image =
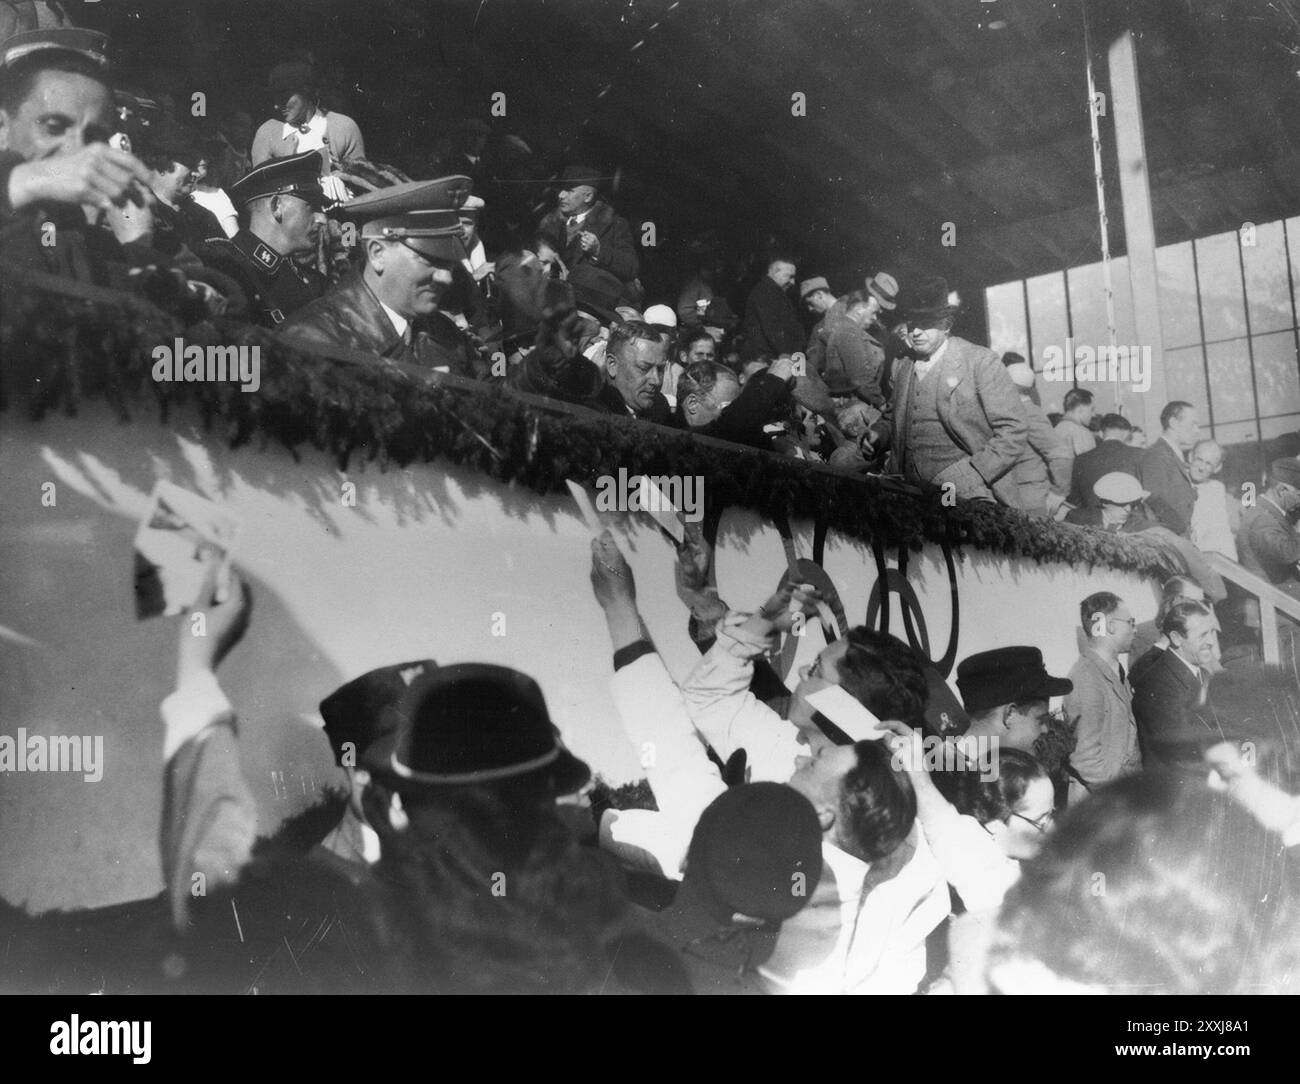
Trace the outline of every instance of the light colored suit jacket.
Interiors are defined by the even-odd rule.
[[[980,480],[1002,504],[1028,511],[1044,511],[1048,487],[1046,463],[1028,445],[1029,423],[1018,392],[996,353],[953,335],[931,378],[940,380],[938,408],[941,423],[954,443],[968,454],[965,462],[977,476],[969,490],[956,478],[959,498],[979,497]],[[894,470],[906,474],[910,420],[909,413],[914,381],[914,361],[908,357],[895,360],[892,371],[892,400],[889,413],[873,427],[880,442],[888,441]]]

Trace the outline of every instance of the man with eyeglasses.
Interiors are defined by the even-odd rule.
[[[376,354],[384,358],[439,371],[473,375],[470,349],[464,335],[451,319],[439,312],[439,299],[452,282],[453,269],[466,257],[458,209],[469,195],[469,179],[460,175],[432,181],[405,182],[356,197],[340,207],[340,214],[358,224],[363,266],[282,325],[281,334],[291,341],[337,345]]]
[[[1068,675],[1074,689],[1064,699],[1065,718],[1075,720],[1077,744],[1069,760],[1077,777],[1070,780],[1070,802],[1080,801],[1094,786],[1141,769],[1132,699],[1120,656],[1130,653],[1137,623],[1123,600],[1113,593],[1101,591],[1085,598],[1079,609],[1086,645]]]
[[[1045,467],[1028,445],[1028,422],[1016,388],[996,353],[950,334],[957,308],[950,303],[947,281],[933,275],[904,285],[897,304],[904,321],[904,336],[911,356],[897,359],[892,368],[892,400],[884,417],[870,426],[860,441],[864,449],[891,448],[892,469],[914,482],[938,486],[957,498],[993,501],[1045,516]]]

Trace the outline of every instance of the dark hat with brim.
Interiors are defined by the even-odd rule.
[[[897,312],[905,319],[941,318],[953,315],[958,309],[949,302],[949,288],[946,279],[938,275],[923,277],[905,284],[897,295]]]
[[[471,193],[472,180],[465,175],[453,175],[435,180],[400,183],[359,196],[341,205],[338,214],[361,224],[360,238],[400,241],[419,251],[428,258],[456,262],[466,258],[459,211]]]
[[[588,166],[574,165],[564,169],[559,178],[558,184],[563,190],[583,185],[595,188],[599,188],[602,178],[598,171]]]
[[[739,323],[739,319],[731,309],[726,299],[714,297],[709,303],[703,315],[699,317],[700,325],[707,327],[718,327],[729,331]]]
[[[108,36],[98,31],[68,26],[51,26],[45,28],[22,31],[12,35],[0,42],[0,68],[10,66],[32,55],[48,52],[69,52],[82,56],[104,69],[108,68]]]
[[[295,155],[272,159],[253,169],[229,187],[228,193],[235,204],[242,206],[256,199],[277,195],[290,195],[303,200],[319,211],[332,202],[320,185],[321,155],[315,149]]]
[[[362,768],[382,775],[391,771],[391,759],[404,718],[402,708],[410,687],[414,682],[437,669],[436,662],[425,659],[374,669],[346,683],[320,703],[320,711],[336,762],[343,767]]]
[[[625,285],[610,272],[584,264],[580,264],[571,269],[568,280],[573,290],[575,304],[578,309],[598,317],[604,325],[619,319],[615,309],[624,303]]]
[[[290,93],[312,88],[315,83],[315,73],[311,64],[299,61],[291,61],[278,64],[271,69],[268,79],[268,88],[275,94]]]
[[[557,795],[575,792],[590,780],[590,768],[567,750],[551,720],[540,688],[533,679],[519,671],[492,664],[460,664],[438,668],[413,682],[400,708],[405,720],[390,759],[391,784],[401,791],[456,786],[504,784],[529,778],[548,777]]]
[[[1040,649],[1028,646],[1009,646],[975,654],[962,661],[958,666],[957,683],[967,713],[976,713],[1010,704],[1022,704],[1035,700],[1045,700],[1069,693],[1074,687],[1070,680],[1052,676],[1046,670]]]
[[[822,830],[816,812],[808,799],[785,783],[762,782],[735,786],[723,792],[701,813],[690,844],[685,878],[701,889],[708,907],[720,921],[728,921],[736,914],[769,922],[780,922],[793,916],[809,902],[822,874]]]
[[[1284,457],[1273,460],[1270,465],[1270,476],[1274,481],[1283,483],[1300,488],[1300,459],[1289,457]]]

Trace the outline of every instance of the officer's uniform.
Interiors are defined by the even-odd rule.
[[[266,327],[276,328],[292,314],[323,294],[329,283],[316,269],[301,267],[288,255],[277,251],[245,227],[229,238],[215,237],[204,242],[197,253],[202,262],[234,278],[247,295],[251,319]],[[254,169],[228,189],[232,200],[240,208],[255,199],[273,195],[290,195],[306,201],[317,210],[323,209],[329,201],[319,183],[319,154],[313,150],[291,157],[272,160]]]

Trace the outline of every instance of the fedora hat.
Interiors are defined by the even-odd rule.
[[[907,282],[897,293],[897,307],[900,315],[905,319],[941,318],[953,315],[957,310],[949,301],[949,288],[946,279],[941,276],[931,275]]]
[[[881,272],[866,280],[866,290],[878,300],[882,308],[886,310],[892,310],[896,309],[899,290],[899,285],[894,276]]]

